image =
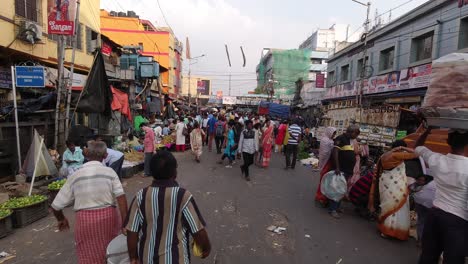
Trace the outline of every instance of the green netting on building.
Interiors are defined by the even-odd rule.
[[[273,85],[275,93],[275,96],[288,95],[293,95],[295,91],[295,82],[299,79],[307,80],[310,66],[310,58],[311,50],[303,50],[296,49],[292,50],[272,50],[261,61],[258,66],[258,87],[264,87],[266,83],[270,79],[274,81]]]

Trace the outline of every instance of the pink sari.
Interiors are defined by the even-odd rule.
[[[265,169],[266,168],[268,167],[271,159],[273,143],[274,139],[273,138],[273,133],[274,129],[273,125],[271,125],[264,131],[263,136],[262,142],[263,154],[262,165]]]

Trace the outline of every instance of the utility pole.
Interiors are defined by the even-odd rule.
[[[357,93],[356,98],[356,102],[358,105],[360,109],[360,114],[361,116],[362,104],[362,94],[364,86],[364,78],[368,78],[368,76],[365,76],[366,67],[367,63],[367,47],[369,30],[370,19],[369,19],[371,7],[371,2],[365,3],[355,0],[351,0],[363,6],[367,7],[367,11],[366,18],[364,25],[364,37],[363,41],[362,39],[360,40],[364,42],[363,56],[363,60],[361,72],[361,79],[358,92]]]
[[[77,43],[78,35],[76,35],[81,33],[79,31],[78,33],[79,26],[78,28],[79,22],[79,16],[80,2],[81,1],[77,0],[74,26],[74,34],[72,37],[73,40],[72,45],[72,54],[70,72],[68,83],[67,92],[66,114],[65,121],[66,119],[65,126],[65,139],[68,139],[69,129],[70,124],[71,126],[70,117],[70,110],[71,100],[73,81],[74,69],[75,59],[75,55]]]
[[[60,115],[60,110],[62,90],[63,85],[64,69],[64,55],[65,51],[64,40],[64,36],[59,34],[57,42],[57,61],[58,59],[57,69],[58,77],[56,90],[57,94],[57,97],[55,113],[55,120],[54,145],[54,149],[58,150],[57,149],[59,140]],[[57,0],[57,12],[56,19],[59,20],[61,19],[61,0]]]
[[[191,58],[189,58],[189,69],[188,76],[189,74],[188,87],[188,94],[189,108],[191,105]]]

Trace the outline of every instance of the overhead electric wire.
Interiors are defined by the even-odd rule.
[[[150,38],[146,33],[146,31],[142,30],[143,33],[149,41],[153,43],[156,48],[158,52],[158,61],[160,60],[161,52],[157,43]],[[126,11],[120,4],[117,0],[113,0],[115,4],[116,3],[119,6],[122,11],[126,12]],[[139,22],[136,22],[136,21],[132,19],[131,21],[132,21],[138,26],[140,26]],[[138,19],[139,21],[139,18]]]
[[[172,30],[172,28],[168,22],[168,20],[167,20],[163,10],[161,7],[160,2],[161,1],[157,0],[157,3],[162,15],[165,22],[168,27]]]

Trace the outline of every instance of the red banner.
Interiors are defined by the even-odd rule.
[[[74,35],[74,23],[76,11],[76,0],[48,0],[48,4],[47,8],[48,12],[48,34],[69,35]]]
[[[324,88],[325,86],[325,75],[321,73],[317,73],[316,76],[316,88]]]

